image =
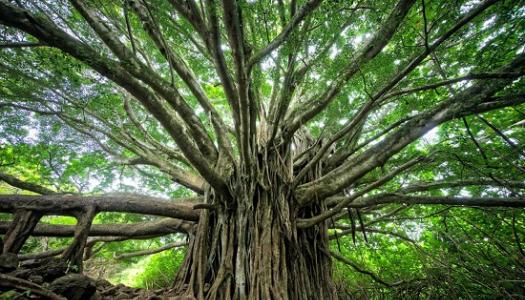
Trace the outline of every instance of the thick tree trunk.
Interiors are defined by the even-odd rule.
[[[197,230],[191,241],[186,259],[176,278],[175,285],[179,292],[192,295],[199,299],[336,299],[337,296],[331,275],[331,261],[322,250],[328,247],[327,228],[325,224],[307,229],[297,229],[295,220],[299,217],[307,217],[319,213],[321,207],[310,207],[299,210],[295,205],[295,200],[291,197],[289,176],[293,170],[289,167],[290,159],[285,155],[272,157],[259,157],[256,175],[241,177],[241,180],[232,180],[231,190],[234,199],[225,199],[212,191],[207,193],[206,201],[214,208],[201,212]]]

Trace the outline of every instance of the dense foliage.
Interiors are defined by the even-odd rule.
[[[221,274],[217,261],[225,254],[212,248],[223,243],[221,224],[236,224],[238,215],[258,216],[256,207],[265,191],[274,199],[272,220],[263,227],[277,226],[285,242],[300,248],[302,236],[313,237],[312,248],[302,248],[306,256],[322,253],[332,257],[332,273],[340,297],[397,299],[407,297],[466,299],[520,298],[525,292],[525,79],[525,1],[490,1],[356,1],[276,0],[200,1],[186,0],[66,1],[0,0],[0,195],[27,195],[46,194],[11,180],[35,184],[51,194],[110,195],[144,194],[172,199],[196,199],[218,215],[201,213],[195,228],[205,220],[213,227],[152,237],[95,243],[83,270],[91,276],[151,289],[172,286],[179,268],[191,269],[200,263],[212,279]],[[158,221],[158,216],[120,212],[97,212],[93,225]],[[60,237],[30,237],[20,252],[26,254],[68,247],[73,239]],[[149,256],[118,258],[121,254],[186,241],[190,244]],[[204,233],[210,261],[198,262],[194,242]],[[48,215],[39,220],[41,224],[77,224],[73,217]],[[236,246],[260,236],[250,231]],[[247,221],[239,228],[256,228],[257,221]],[[13,211],[0,214],[0,221],[11,220]],[[234,212],[245,203],[251,213]],[[232,279],[232,289],[241,294],[238,282]],[[323,248],[323,238],[329,239],[329,249]],[[235,269],[231,278],[240,278]]]

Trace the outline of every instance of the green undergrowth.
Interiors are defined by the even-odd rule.
[[[184,258],[185,248],[177,248],[141,258],[135,262],[131,263],[127,268],[108,279],[113,283],[121,283],[133,287],[152,289],[162,288],[171,286],[175,277],[177,271],[181,265]]]

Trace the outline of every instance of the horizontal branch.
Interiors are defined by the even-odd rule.
[[[4,43],[0,43],[0,49],[13,48],[18,48],[33,47],[37,47],[46,46],[46,44],[41,42],[2,42]]]
[[[512,181],[500,180],[496,181],[489,179],[467,179],[463,180],[445,180],[430,182],[425,182],[415,183],[402,188],[397,191],[399,193],[410,193],[431,190],[460,187],[473,186],[490,186],[510,188],[521,189],[525,189],[525,182],[517,181]]]
[[[114,236],[140,239],[144,237],[148,237],[172,234],[173,233],[192,233],[194,224],[190,222],[173,219],[161,219],[156,221],[125,224],[93,224],[90,229],[89,236],[116,237]],[[43,224],[41,223],[36,225],[31,235],[36,236],[61,237],[73,237],[76,225],[59,225]],[[10,226],[10,222],[6,221],[0,221],[0,234],[5,234]]]
[[[88,207],[95,207],[97,212],[119,212],[136,213],[154,215],[176,218],[191,221],[197,221],[199,217],[199,212],[192,207],[201,199],[200,197],[179,199],[180,202],[174,202],[161,198],[130,194],[107,194],[109,195],[92,196],[70,195],[52,195],[40,196],[18,195],[0,195],[0,211],[7,212],[12,212],[19,209],[32,210],[47,214],[69,214],[84,210]]]
[[[349,204],[348,207],[355,208],[359,208],[391,203],[412,205],[413,204],[443,205],[466,206],[495,207],[511,207],[520,208],[525,207],[525,197],[493,198],[495,197],[472,197],[422,196],[412,196],[400,194],[379,194],[381,195],[367,197],[359,199]],[[335,201],[343,201],[347,197],[340,197],[341,199],[335,199],[336,197],[333,197]]]
[[[389,98],[406,94],[421,91],[433,89],[444,86],[449,85],[463,81],[473,80],[480,79],[517,78],[524,75],[522,71],[522,73],[476,73],[470,74],[460,77],[437,82],[422,86],[402,89],[388,94],[382,98],[382,102]]]
[[[160,247],[152,249],[148,249],[137,251],[136,251],[125,253],[115,256],[115,259],[119,260],[138,256],[143,256],[150,255],[162,252],[171,249],[181,247],[188,245],[188,243],[186,242],[173,242],[175,243],[170,243]]]
[[[494,97],[485,102],[482,103],[472,108],[472,113],[483,113],[489,111],[506,107],[516,106],[525,103],[525,94],[518,94],[514,95],[507,95],[498,97]]]

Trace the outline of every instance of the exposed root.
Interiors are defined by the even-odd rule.
[[[45,298],[45,299],[60,300],[65,300],[66,298],[60,296],[50,291],[45,289],[41,286],[30,281],[11,276],[10,275],[0,274],[0,288],[12,288],[30,292],[36,294]]]

